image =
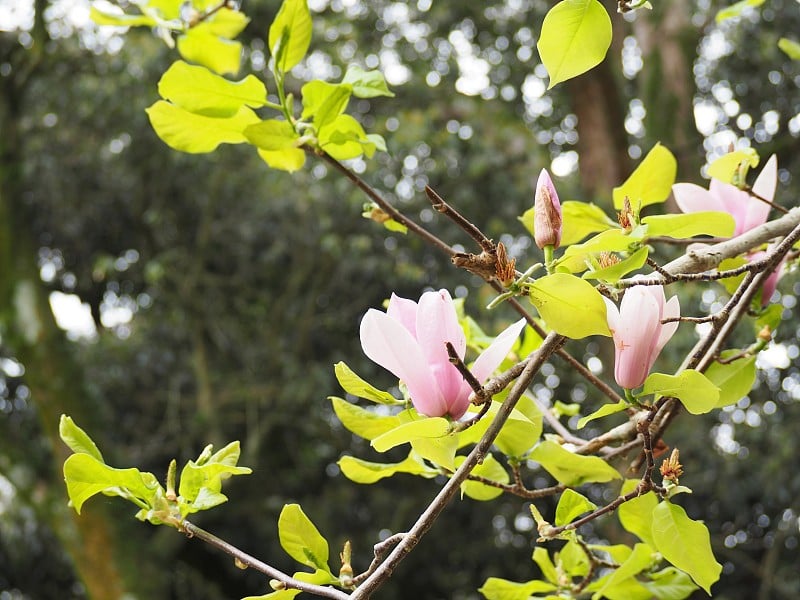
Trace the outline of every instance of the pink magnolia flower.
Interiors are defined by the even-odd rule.
[[[445,343],[450,342],[463,360],[466,349],[466,340],[464,332],[459,323],[451,296],[445,289],[437,292],[425,292],[418,302],[392,295],[387,312],[370,309],[361,321],[360,337],[363,350],[368,357],[397,376],[407,387],[412,403],[419,413],[432,417],[448,415],[457,420],[467,411],[472,390],[449,359]],[[480,382],[485,381],[505,358],[526,323],[521,319],[504,330],[472,365],[471,371]]]
[[[620,386],[627,389],[633,389],[643,384],[661,350],[677,329],[679,322],[661,323],[662,319],[680,316],[679,300],[676,295],[666,302],[663,286],[635,286],[627,289],[618,310],[614,303],[606,298],[608,323],[615,345],[615,379]]]
[[[537,182],[535,194],[534,213],[534,239],[537,246],[542,249],[546,246],[553,246],[554,249],[559,247],[562,234],[562,210],[558,196],[551,178],[546,169],[542,169]]]
[[[731,213],[736,223],[735,237],[766,222],[770,211],[770,206],[747,192],[740,189],[733,185],[712,178],[708,191],[693,183],[677,183],[672,186],[674,197],[682,212],[687,213],[706,211],[718,211]],[[777,156],[772,155],[758,176],[752,188],[754,193],[771,202],[774,198],[777,182]]]

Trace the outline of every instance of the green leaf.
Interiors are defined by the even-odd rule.
[[[642,582],[645,587],[650,591],[657,600],[684,600],[690,596],[697,588],[689,576],[685,573],[673,567],[668,567],[660,571],[650,574],[651,581]]]
[[[296,171],[303,167],[306,158],[305,151],[299,148],[289,148],[275,152],[258,148],[257,153],[268,166],[274,169],[290,172]]]
[[[320,146],[324,151],[337,160],[346,160],[359,157],[363,154],[370,158],[374,155],[376,148],[369,140],[360,124],[351,115],[341,114],[333,121],[320,128],[318,137]]]
[[[506,484],[510,481],[508,473],[492,454],[488,454],[482,463],[478,464],[472,472],[473,475],[479,476],[502,484]],[[461,484],[461,493],[477,501],[489,501],[498,497],[503,494],[503,490],[480,482],[467,480]],[[457,456],[455,462],[455,466],[460,467],[466,457],[464,456]]]
[[[328,565],[329,551],[328,543],[298,504],[287,504],[282,509],[278,522],[278,529],[280,544],[289,556],[304,565],[330,573],[330,569]]]
[[[242,12],[224,7],[215,12],[210,17],[195,25],[193,29],[228,39],[233,39],[241,33],[251,20]]]
[[[330,397],[335,413],[345,427],[354,434],[370,441],[386,433],[395,429],[401,424],[401,420],[395,415],[383,415],[370,411],[337,397]]]
[[[596,255],[602,252],[635,252],[643,237],[638,233],[644,229],[638,227],[636,232],[627,233],[623,230],[615,228],[604,231],[594,236],[582,244],[575,244],[567,248],[564,254],[557,262],[557,268],[561,271],[568,271],[574,273],[585,271],[592,263],[596,263]]]
[[[536,280],[529,288],[530,299],[549,328],[569,338],[578,339],[593,335],[610,336],[606,315],[606,306],[600,294],[591,284],[575,276],[563,273],[555,273]]]
[[[135,468],[123,469],[116,469],[108,466],[90,454],[78,453],[70,456],[66,459],[63,469],[69,498],[78,515],[84,503],[93,496],[99,493],[120,496],[127,499],[135,498],[150,506],[157,490],[160,486],[154,476],[149,473],[144,473]]]
[[[733,183],[734,177],[739,174],[741,165],[744,164],[747,168],[756,167],[759,163],[759,156],[756,150],[752,148],[747,148],[727,153],[713,161],[708,168],[708,176],[727,183]]]
[[[653,600],[650,593],[636,578],[626,578],[605,589],[603,593],[604,597],[610,600]],[[613,572],[596,580],[586,588],[586,592],[592,592],[604,587],[609,580],[615,576]]]
[[[782,320],[783,306],[780,304],[771,304],[763,310],[754,323],[754,331],[757,335],[764,327],[768,327],[774,336]]]
[[[227,497],[220,493],[223,480],[233,475],[249,474],[253,471],[249,468],[236,466],[240,454],[239,441],[229,444],[219,452],[205,460],[188,461],[181,473],[178,490],[180,497],[179,502],[182,516],[210,508],[227,501]]]
[[[210,117],[193,113],[163,100],[158,101],[146,110],[156,134],[168,145],[174,149],[189,153],[204,153],[211,152],[223,143],[238,144],[248,141],[243,132],[247,127],[261,121],[250,108],[243,107],[233,116],[222,118]]]
[[[800,60],[800,43],[794,41],[788,38],[779,38],[778,45],[779,49],[783,51],[790,59],[795,60]]]
[[[561,244],[563,246],[571,245],[584,239],[587,235],[619,227],[614,221],[607,216],[603,209],[592,203],[576,201],[567,201],[562,204],[562,218],[563,222]],[[533,209],[529,209],[522,217],[523,223],[533,236]]]
[[[603,597],[605,592],[640,573],[649,567],[654,561],[654,549],[647,544],[640,543],[635,545],[633,551],[626,561],[619,566],[604,583],[604,585],[592,596],[592,600],[598,600]]]
[[[649,254],[649,247],[643,246],[619,262],[603,268],[587,271],[581,277],[585,279],[596,279],[608,283],[614,283],[629,273],[642,267],[645,263]]]
[[[731,18],[739,17],[745,9],[752,7],[760,7],[766,0],[741,0],[734,4],[718,11],[715,18],[716,24]]]
[[[689,214],[679,214],[657,215],[645,217],[641,220],[647,227],[647,237],[665,236],[675,239],[684,239],[700,235],[707,235],[721,237],[731,237],[735,229],[735,221],[731,213],[716,211],[702,211]]]
[[[644,383],[643,389],[640,395],[656,394],[678,398],[688,411],[693,414],[704,414],[716,407],[719,400],[720,390],[704,374],[692,369],[687,369],[676,375],[670,375],[658,373],[653,373],[648,376]]]
[[[387,432],[371,440],[371,444],[374,449],[379,452],[384,452],[392,448],[419,438],[437,438],[445,436],[450,432],[450,424],[447,419],[440,417],[424,418],[402,424]]]
[[[725,364],[715,362],[710,365],[705,374],[710,381],[720,389],[719,398],[715,407],[719,408],[734,404],[749,393],[755,383],[756,373],[756,356],[746,356]],[[722,353],[720,358],[725,359],[741,353],[739,350],[727,350]]]
[[[352,94],[360,98],[369,98],[383,96],[393,97],[396,95],[389,90],[383,74],[379,71],[375,70],[366,71],[357,65],[350,64],[341,83],[352,85]]]
[[[557,555],[557,561],[562,569],[568,577],[572,578],[579,577],[585,577],[588,573],[590,568],[590,564],[588,556],[581,546],[576,541],[571,539],[560,550]]]
[[[524,456],[541,438],[543,418],[537,407],[532,403],[526,403],[524,396],[511,414],[495,440],[495,444],[506,456],[519,458]],[[458,434],[459,447],[478,442],[488,428],[500,408],[500,402],[493,402],[486,415],[477,423]],[[471,407],[467,415],[474,415],[479,409],[475,407]]]
[[[652,547],[656,547],[653,539],[651,523],[653,509],[658,505],[658,499],[652,491],[621,504],[617,512],[619,520],[624,528]],[[619,495],[624,495],[634,489],[639,483],[639,479],[628,479],[624,483]]]
[[[596,0],[563,0],[548,11],[542,25],[542,31],[537,46],[542,61],[550,76],[549,89],[558,83],[582,74],[601,62],[605,56],[612,41],[612,26],[610,18],[602,4]]]
[[[433,478],[440,474],[439,470],[428,467],[413,457],[413,452],[406,459],[398,463],[379,463],[366,461],[350,456],[343,456],[337,463],[345,477],[356,483],[363,484],[372,484],[382,479],[393,476],[398,473],[404,473],[421,476],[427,478]]]
[[[158,85],[159,94],[165,99],[191,112],[218,117],[233,116],[243,106],[258,108],[265,105],[267,92],[264,84],[253,75],[249,75],[243,80],[236,82],[230,81],[213,73],[204,67],[190,65],[182,61],[176,61],[162,76]]]
[[[536,461],[560,483],[570,487],[574,487],[589,482],[605,482],[620,478],[620,474],[612,467],[599,457],[574,454],[560,445],[550,440],[544,440],[537,445],[530,454],[529,458]]]
[[[312,119],[318,130],[323,126],[333,121],[344,112],[352,93],[352,87],[348,84],[334,84],[318,80],[314,80],[303,85],[301,89],[303,105],[302,119]]]
[[[590,414],[580,418],[577,424],[577,429],[582,429],[588,423],[599,418],[623,411],[630,406],[626,401],[622,400],[616,403],[608,403],[603,405],[597,410]]]
[[[451,471],[455,471],[455,455],[458,448],[458,437],[454,435],[448,435],[443,437],[427,438],[420,438],[412,439],[410,443],[412,450],[424,459],[433,464]]]
[[[615,209],[622,210],[624,198],[628,197],[634,210],[648,205],[665,201],[671,192],[671,187],[675,181],[677,170],[677,162],[673,154],[658,142],[650,151],[627,180],[619,187],[613,189],[613,200]]]
[[[222,38],[209,32],[193,28],[177,38],[177,47],[180,54],[184,59],[204,66],[221,75],[226,74],[234,75],[239,72],[242,52],[242,43]]]
[[[248,126],[244,131],[244,135],[250,143],[263,150],[270,151],[281,151],[297,147],[299,136],[289,122],[282,120],[270,119]]]
[[[90,8],[90,19],[100,26],[110,26],[129,27],[142,26],[153,27],[157,25],[157,21],[152,17],[144,14],[134,15],[105,12],[92,5]]]
[[[539,580],[534,580],[522,583],[514,582],[490,576],[478,590],[487,600],[529,600],[533,594],[551,592],[557,590],[557,586],[551,583]]]
[[[689,574],[694,581],[710,595],[710,586],[719,579],[722,567],[715,559],[711,548],[709,532],[704,524],[689,518],[682,507],[665,500],[655,507],[652,516],[652,533],[656,549],[673,565]]]
[[[284,0],[276,17],[269,29],[268,38],[269,49],[275,59],[278,70],[282,72],[287,72],[302,60],[306,53],[310,44],[313,26],[310,14],[306,0]]]
[[[86,454],[94,458],[101,463],[105,462],[101,453],[93,441],[84,430],[75,424],[71,417],[62,414],[60,418],[59,427],[59,435],[62,440],[73,452]]]
[[[555,521],[555,526],[561,526],[570,523],[582,514],[594,510],[598,507],[582,495],[571,489],[564,490],[556,508]]]
[[[557,571],[553,563],[547,550],[541,546],[537,546],[534,550],[532,557],[532,559],[540,569],[544,577],[550,582],[558,584],[560,579]]]
[[[326,570],[318,569],[313,573],[302,571],[294,573],[293,577],[298,580],[308,583],[312,583],[317,585],[338,584],[339,580]],[[301,593],[301,590],[295,589],[285,589],[258,596],[247,596],[241,600],[291,600]]]
[[[381,404],[392,405],[402,404],[404,402],[397,399],[389,393],[385,391],[379,390],[361,378],[345,363],[340,361],[334,367],[336,378],[342,388],[349,394]]]

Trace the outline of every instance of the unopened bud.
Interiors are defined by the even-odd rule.
[[[534,237],[536,245],[541,249],[551,245],[554,249],[560,246],[562,231],[562,213],[559,199],[551,178],[546,169],[542,169],[537,182],[535,195],[534,214]]]

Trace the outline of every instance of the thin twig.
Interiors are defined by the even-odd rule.
[[[351,595],[334,588],[316,585],[296,579],[281,571],[264,563],[239,549],[227,542],[183,519],[180,523],[180,530],[189,537],[199,539],[219,549],[233,557],[239,563],[252,568],[278,581],[287,589],[295,589],[322,597],[337,600],[347,600]]]
[[[490,252],[494,251],[495,247],[491,239],[484,235],[480,229],[468,220],[460,213],[452,207],[434,190],[429,186],[425,185],[425,192],[431,202],[433,208],[448,217],[470,236],[481,248],[483,251]]]

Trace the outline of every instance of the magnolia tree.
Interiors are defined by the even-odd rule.
[[[705,524],[687,515],[680,502],[683,467],[677,448],[668,453],[661,439],[679,411],[698,415],[736,403],[755,383],[755,356],[769,343],[780,320],[780,308],[769,301],[800,234],[800,209],[785,210],[774,203],[778,162],[771,156],[753,180],[750,171],[762,161],[754,149],[731,151],[709,166],[710,187],[675,182],[677,162],[669,149],[657,144],[613,194],[615,219],[593,204],[561,200],[546,169],[539,176],[532,207],[520,217],[542,253],[513,258],[431,188],[424,189],[434,209],[474,239],[474,253],[461,252],[397,209],[343,161],[386,152],[386,143],[345,112],[351,98],[393,97],[381,73],[351,65],[340,83],[317,80],[304,83],[297,98],[285,90],[290,71],[305,57],[313,31],[307,0],[285,0],[269,30],[271,87],[252,74],[240,80],[227,79],[240,71],[241,44],[233,40],[249,21],[233,1],[141,0],[134,15],[93,8],[93,17],[100,25],[153,27],[181,56],[159,80],[160,99],[146,110],[155,131],[172,149],[193,153],[213,152],[222,143],[252,145],[270,168],[293,172],[309,161],[325,161],[368,197],[364,215],[391,230],[415,235],[450,257],[454,265],[482,278],[497,293],[489,308],[507,303],[520,317],[495,337],[488,336],[446,289],[426,291],[416,300],[396,296],[386,280],[386,308],[366,307],[359,334],[364,354],[396,377],[400,384],[385,392],[362,379],[342,361],[333,368],[348,398],[330,397],[333,410],[346,429],[363,438],[379,453],[405,447],[408,455],[399,462],[373,462],[347,455],[338,462],[342,473],[354,483],[369,484],[399,474],[447,480],[409,529],[378,540],[369,556],[353,554],[348,542],[331,561],[329,544],[298,504],[285,505],[277,521],[281,547],[304,568],[288,575],[194,525],[190,515],[223,504],[222,480],[251,471],[239,463],[238,441],[216,450],[209,446],[179,471],[173,460],[163,482],[151,473],[108,465],[88,434],[67,416],[61,417],[61,437],[74,452],[64,463],[66,486],[76,512],[95,494],[118,496],[138,506],[137,519],[176,528],[233,556],[237,564],[265,574],[265,598],[284,599],[303,593],[341,600],[372,597],[458,495],[485,502],[507,493],[529,503],[539,533],[533,558],[542,576],[521,582],[492,577],[479,590],[487,600],[567,597],[684,599],[699,587],[709,594],[721,573]],[[563,0],[548,11],[537,47],[554,85],[586,71],[602,61],[611,43],[611,17],[597,0]],[[586,380],[608,401],[570,427],[529,387],[551,357]],[[686,281],[725,286],[729,299],[719,311],[703,316],[682,316],[676,292]],[[614,379],[603,380],[563,348],[566,341],[605,337],[614,348]],[[707,323],[695,347],[666,373],[651,372],[657,357],[682,323]],[[598,518],[615,519],[639,540],[633,546],[600,544],[582,535],[581,526]],[[680,240],[689,251],[668,263],[658,254],[651,241]],[[624,412],[625,422],[592,437],[582,433],[586,423]],[[599,507],[580,492],[588,484],[608,487],[614,500]],[[543,468],[552,477],[548,487],[529,487],[531,470]],[[728,340],[736,327],[751,332],[749,345],[732,348]],[[682,214],[657,212],[672,192]],[[620,13],[648,7],[648,2],[619,2]],[[554,513],[537,500],[553,497]],[[781,40],[788,53],[797,51],[790,41]],[[722,16],[733,16],[747,1]]]

